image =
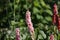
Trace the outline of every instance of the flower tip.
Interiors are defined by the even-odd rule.
[[[57,7],[56,2],[53,7]]]

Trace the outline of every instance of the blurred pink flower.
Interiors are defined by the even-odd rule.
[[[33,32],[34,30],[33,25],[31,21],[31,16],[30,18],[31,12],[30,14],[29,9],[26,13],[26,22],[28,26],[30,32]]]
[[[53,6],[53,11],[54,15],[57,15],[58,14],[58,10],[56,2]]]
[[[16,40],[20,40],[20,32],[19,28],[16,28]]]
[[[56,25],[57,21],[58,10],[56,2],[53,6],[53,16],[52,21],[54,25],[55,23]]]
[[[52,33],[50,36],[50,40],[54,40],[54,35]]]
[[[30,14],[29,10],[27,10],[26,15],[26,22],[28,26],[28,29],[31,35],[32,40],[34,40],[34,32],[33,23],[31,21],[31,12]]]

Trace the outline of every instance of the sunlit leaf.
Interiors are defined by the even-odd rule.
[[[42,31],[40,29],[39,33],[43,36],[44,40],[46,38],[46,34]]]

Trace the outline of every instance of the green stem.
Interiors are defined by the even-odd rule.
[[[15,20],[15,0],[14,1],[14,12],[13,17],[14,15],[14,22]]]
[[[15,0],[14,1],[14,14],[13,12],[14,19],[14,23],[15,21]],[[13,27],[13,31],[15,26],[15,24]]]

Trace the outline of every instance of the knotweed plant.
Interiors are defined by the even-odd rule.
[[[60,18],[58,14],[58,9],[56,4],[54,4],[53,7],[53,20],[52,18],[53,24],[57,24],[57,27],[60,32]]]
[[[53,11],[54,15],[57,15],[58,14],[58,10],[56,2],[53,6]]]
[[[53,19],[52,20],[53,24],[54,24],[58,23],[56,22],[58,13],[58,11],[56,3],[53,5]]]
[[[59,32],[60,30],[60,17],[58,17],[58,25],[57,25]]]
[[[26,15],[26,21],[28,28],[29,31],[31,35],[32,40],[36,40],[35,39],[34,33],[35,35],[34,31],[33,24],[31,21],[31,14],[29,10],[27,10]]]
[[[50,36],[50,40],[54,40],[54,35],[52,33]]]
[[[20,40],[20,32],[19,28],[16,28],[16,40]]]

